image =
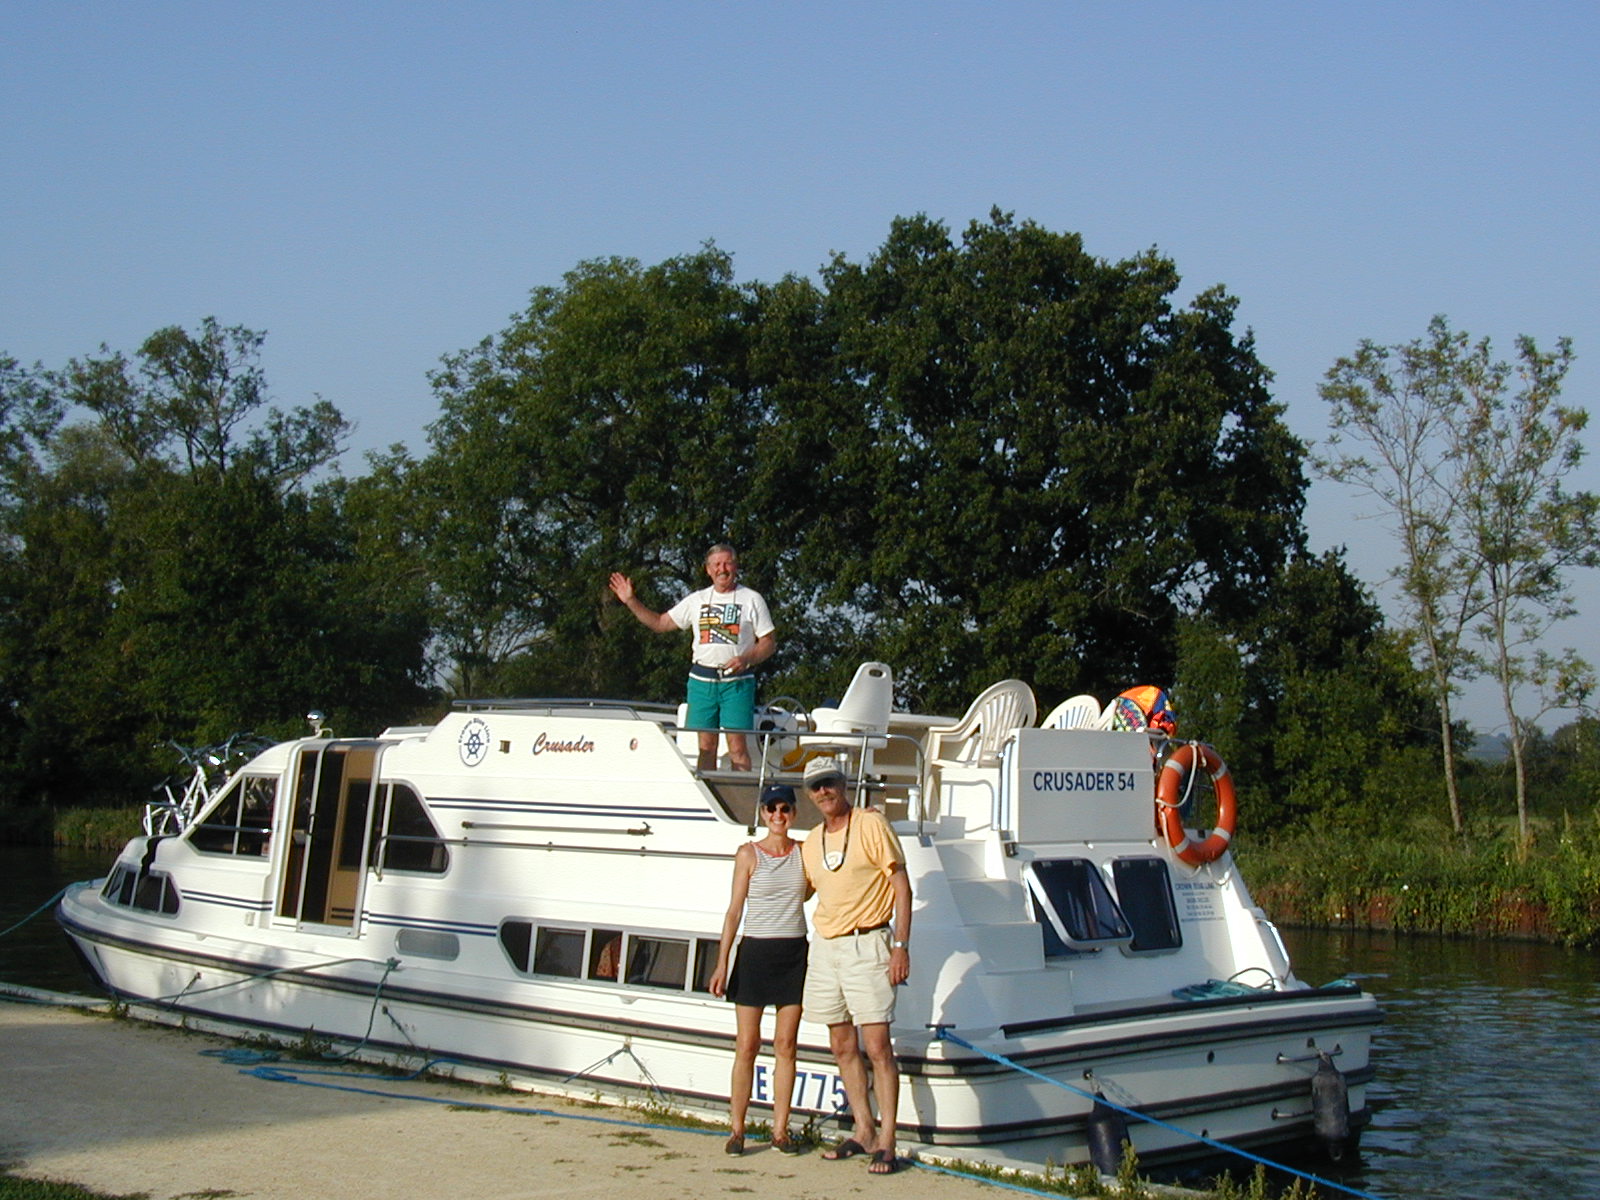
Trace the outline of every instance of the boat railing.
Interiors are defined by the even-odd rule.
[[[574,698],[504,698],[455,700],[451,706],[458,712],[484,712],[523,713],[543,716],[588,715],[624,720],[647,720],[671,726],[676,720],[676,709],[670,705],[646,702],[575,697]]]
[[[803,788],[804,765],[816,755],[831,754],[843,760],[852,801],[858,806],[872,804],[884,809],[893,819],[915,821],[920,834],[928,818],[923,806],[924,746],[920,737],[885,732],[819,733],[802,726],[776,728],[764,721],[760,727],[748,729],[706,728],[674,724],[673,730],[688,737],[680,741],[680,751],[696,776],[708,785],[729,817],[750,827],[756,825],[759,795],[770,784],[787,784],[795,788],[797,800],[796,826],[805,827],[821,819]],[[752,770],[700,769],[696,763],[699,733],[744,734],[750,743]]]
[[[164,744],[178,755],[182,768],[156,786],[162,798],[147,802],[142,820],[143,832],[152,837],[176,836],[184,832],[217,791],[228,782],[234,764],[247,761],[272,744],[272,740],[252,732],[237,733],[212,746],[186,747],[170,739]]]

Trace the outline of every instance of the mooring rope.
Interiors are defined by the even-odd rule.
[[[1134,1109],[1112,1102],[1104,1097],[1033,1070],[1003,1056],[977,1046],[950,1031],[947,1026],[934,1026],[935,1039],[952,1042],[1005,1067],[1108,1107],[1125,1115],[1167,1130],[1225,1153],[1243,1158],[1281,1172],[1367,1200],[1381,1200],[1375,1195],[1274,1161],[1172,1124]]]
[[[0,932],[0,937],[4,937],[19,929],[38,916],[53,907],[64,895],[68,888],[64,887],[42,905],[27,916],[6,929]]]

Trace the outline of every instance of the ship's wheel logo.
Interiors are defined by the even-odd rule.
[[[469,767],[475,766],[482,762],[488,753],[491,742],[489,727],[482,718],[472,718],[463,729],[458,742],[460,757],[464,764]]]

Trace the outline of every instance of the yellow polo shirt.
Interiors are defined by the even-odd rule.
[[[889,879],[897,865],[903,868],[905,857],[897,837],[883,814],[871,809],[853,808],[845,831],[829,835],[822,824],[810,831],[801,846],[801,858],[805,873],[818,898],[813,920],[817,935],[830,938],[890,922],[894,911],[894,892]],[[828,870],[824,864],[824,848],[830,854],[844,853],[844,860],[837,870]]]

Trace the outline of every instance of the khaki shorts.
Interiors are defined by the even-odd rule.
[[[889,980],[891,930],[883,928],[863,933],[845,935],[835,938],[814,937],[810,947],[803,1001],[805,1019],[829,1026],[847,1022],[857,1025],[892,1022],[895,1006],[895,991]]]

